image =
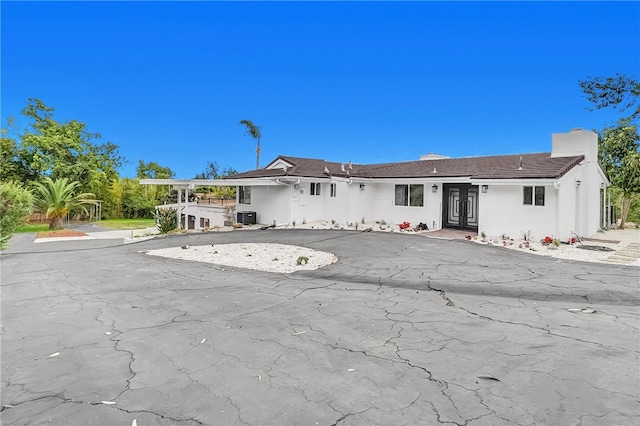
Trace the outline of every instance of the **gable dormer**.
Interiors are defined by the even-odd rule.
[[[290,169],[295,166],[294,165],[283,158],[281,157],[277,157],[273,162],[266,166],[266,169],[281,169],[285,170]]]

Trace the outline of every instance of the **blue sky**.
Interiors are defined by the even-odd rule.
[[[633,2],[231,2],[1,2],[1,82],[2,124],[13,114],[23,126],[28,122],[18,114],[32,96],[56,108],[55,119],[65,121],[76,118],[117,146],[129,163],[121,171],[122,176],[133,176],[139,159],[171,167],[179,178],[191,178],[204,169],[208,160],[241,171],[255,168],[255,143],[237,122],[247,118],[262,127],[262,167],[280,154],[356,163],[376,163],[419,159],[419,155],[434,152],[454,157],[550,151],[551,133],[578,127],[595,130],[618,119],[617,111],[590,111],[577,82],[589,76],[623,73],[638,76],[640,65],[640,4]]]

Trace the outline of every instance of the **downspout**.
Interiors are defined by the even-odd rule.
[[[559,226],[560,210],[561,212],[560,205],[560,186],[558,180],[556,179],[553,184],[553,185],[556,190],[556,205],[555,226],[555,231],[554,235],[559,239]]]
[[[610,216],[611,218],[609,203],[607,203],[607,195],[609,194],[607,190],[608,188],[605,183],[603,190],[603,213],[605,216],[603,223],[604,222],[605,229],[608,230],[610,227]]]
[[[287,226],[290,222],[291,224],[292,205],[293,195],[293,187],[290,183],[288,186],[289,188],[288,207],[288,215],[286,224]]]
[[[610,227],[615,224],[611,222],[612,211],[611,196],[611,192],[607,192],[608,196],[608,206],[607,204],[608,215],[607,219],[609,224],[609,228]],[[617,220],[616,223],[617,225]]]
[[[600,221],[600,225],[601,229],[606,229],[606,189],[603,184],[601,193],[602,199],[602,216]]]
[[[347,184],[347,193],[346,206],[347,208],[345,221],[347,222],[349,221],[350,213],[350,205],[349,201],[350,195],[350,186],[351,186],[353,182],[351,178],[349,178],[349,180]]]

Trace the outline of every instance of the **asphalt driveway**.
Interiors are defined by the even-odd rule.
[[[11,249],[1,255],[1,424],[98,425],[325,425],[370,424],[393,425],[530,425],[627,425],[640,423],[640,301],[639,268],[555,260],[473,243],[394,234],[338,231],[268,230],[170,236],[127,245],[116,239],[33,244],[21,235]],[[147,256],[143,250],[183,245],[218,244],[228,242],[274,242],[299,245],[337,254],[339,262],[320,270],[283,275]]]

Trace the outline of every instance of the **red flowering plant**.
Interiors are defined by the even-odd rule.
[[[406,221],[404,222],[399,224],[399,228],[402,229],[408,229],[410,227],[410,223]]]
[[[541,244],[547,246],[553,243],[553,238],[549,236],[544,236],[546,237],[540,240]]]

